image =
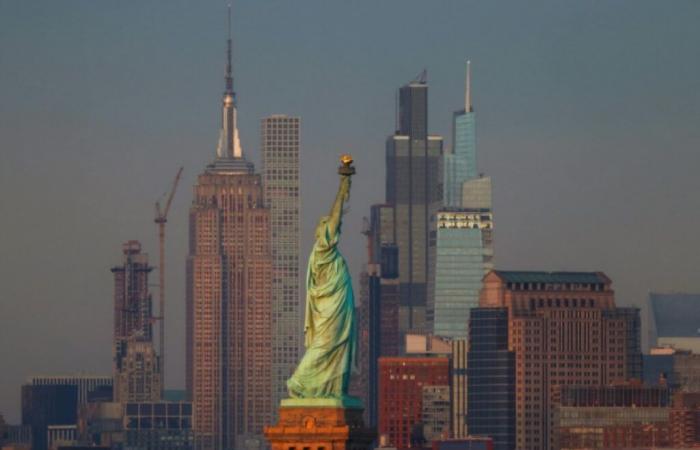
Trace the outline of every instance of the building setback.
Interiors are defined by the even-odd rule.
[[[386,203],[392,208],[395,243],[398,249],[399,290],[400,296],[399,324],[401,333],[427,331],[426,313],[429,254],[428,248],[431,229],[431,218],[437,211],[442,201],[440,173],[443,141],[442,137],[428,135],[428,88],[425,73],[417,79],[399,88],[398,121],[396,132],[386,140]]]
[[[302,344],[303,319],[299,293],[299,267],[300,223],[299,172],[300,118],[281,115],[274,115],[261,119],[261,145],[263,185],[265,206],[270,210],[270,218],[272,261],[272,296],[273,352],[272,368],[273,380],[273,404],[278,405],[280,400],[286,397],[286,381],[292,374],[300,358],[300,351]]]
[[[186,383],[193,405],[195,448],[216,450],[241,448],[250,440],[262,440],[263,425],[272,421],[272,319],[271,315],[272,261],[270,241],[270,214],[264,203],[261,176],[255,173],[253,164],[245,160],[238,135],[236,103],[231,72],[231,41],[229,37],[225,92],[223,96],[221,136],[216,158],[197,179],[190,214],[186,309],[187,319],[186,351],[187,355]]]
[[[449,385],[449,357],[380,357],[379,362],[379,372],[378,429],[379,435],[387,435],[389,444],[398,449],[406,449],[422,445],[423,425],[423,390],[425,386],[442,386]]]
[[[489,308],[506,309],[508,316],[508,349],[515,354],[515,397],[516,435],[515,448],[519,450],[548,450],[555,447],[552,416],[554,403],[560,385],[604,385],[641,377],[640,321],[638,308],[616,308],[610,279],[601,272],[526,272],[492,271],[484,279],[484,287],[480,300],[480,309]]]

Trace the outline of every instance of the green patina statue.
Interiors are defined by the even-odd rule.
[[[347,396],[350,374],[356,350],[355,308],[352,284],[347,265],[337,246],[341,232],[343,205],[349,197],[351,176],[355,173],[350,155],[342,155],[341,160],[339,189],[329,215],[321,218],[315,232],[315,242],[309,258],[306,283],[305,342],[306,351],[294,373],[286,383],[291,399],[283,400],[283,405],[315,403],[312,399],[323,399],[348,404],[358,401]]]

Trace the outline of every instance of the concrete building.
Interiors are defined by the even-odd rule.
[[[32,376],[27,381],[27,385],[36,386],[75,386],[77,397],[77,403],[79,407],[86,405],[94,395],[98,394],[102,395],[106,392],[108,394],[113,385],[113,379],[111,376],[95,375],[43,375],[41,376]]]
[[[664,347],[660,348],[651,348],[649,354],[643,356],[643,381],[648,385],[663,384],[667,385],[676,391],[689,392],[700,392],[700,354],[695,354],[687,350],[679,350],[669,347]]]
[[[299,294],[300,290],[299,275],[300,260],[299,256],[300,238],[299,156],[300,146],[300,118],[281,115],[274,115],[261,119],[261,146],[264,205],[270,210],[270,220],[273,270],[272,278],[273,360],[272,364],[273,382],[273,405],[278,405],[280,400],[287,396],[286,381],[292,374],[299,360],[302,347],[303,307]]]
[[[155,400],[159,398],[162,386],[160,361],[155,349],[153,339],[153,323],[152,300],[149,288],[149,274],[153,268],[148,261],[148,255],[142,252],[140,241],[130,240],[122,245],[123,260],[121,264],[110,269],[114,277],[114,309],[113,358],[114,397],[116,401],[134,401]]]
[[[451,429],[452,433],[450,437],[454,439],[462,439],[468,437],[467,417],[468,411],[468,382],[467,378],[468,372],[468,338],[458,338],[451,341],[452,352],[451,357],[450,382],[451,388]]]
[[[231,42],[230,38],[222,108],[222,126],[216,158],[197,179],[190,214],[189,254],[187,259],[186,334],[186,383],[193,405],[195,448],[220,450],[243,447],[254,441],[262,443],[263,424],[272,423],[274,390],[272,383],[272,267],[270,213],[264,202],[262,180],[244,154],[238,137],[236,104],[231,69]]]
[[[47,448],[50,450],[55,450],[59,447],[68,446],[72,446],[77,444],[77,425],[73,424],[74,425],[49,425],[47,428]]]
[[[638,382],[625,384],[602,386],[560,386],[554,409],[554,425],[555,441],[559,449],[593,449],[659,447],[666,447],[670,446],[669,417],[671,401],[670,390],[666,387],[649,387]]]
[[[428,87],[425,72],[415,80],[401,87],[398,96],[398,120],[396,132],[386,140],[386,203],[392,208],[395,243],[398,249],[399,289],[400,301],[399,320],[401,333],[412,332],[429,332],[426,320],[427,287],[429,274],[429,245],[431,230],[431,219],[441,205],[441,162],[443,141],[442,137],[428,135]]]
[[[451,389],[449,384],[445,385],[424,385],[422,388],[422,415],[423,435],[426,441],[430,445],[433,441],[442,440],[449,438],[451,433]]]
[[[553,432],[552,413],[557,390],[561,385],[601,385],[641,378],[640,320],[638,308],[616,308],[610,279],[600,272],[526,272],[492,271],[485,278],[479,309],[494,308],[507,311],[508,323],[508,350],[515,354],[515,398],[516,436],[515,447],[519,450],[547,450],[555,448],[555,436]]]
[[[423,386],[444,386],[449,384],[449,357],[380,357],[379,362],[379,377],[378,430],[379,434],[387,436],[388,444],[400,449],[405,449],[423,445]]]
[[[685,448],[693,447],[695,448],[700,447],[700,393],[685,393],[681,392],[674,395],[672,409],[670,415],[670,423],[671,443],[674,447]]]
[[[131,450],[190,450],[194,448],[194,439],[192,431],[192,406],[190,402],[136,402],[124,404],[123,410],[124,448]]]

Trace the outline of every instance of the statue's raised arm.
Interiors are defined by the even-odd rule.
[[[337,249],[342,220],[343,204],[349,197],[351,177],[355,172],[350,155],[343,155],[339,169],[340,183],[336,197],[329,214],[321,218],[315,232],[315,242],[309,258],[306,287],[305,342],[306,351],[294,373],[287,383],[289,394],[293,399],[334,399],[342,402],[348,400],[347,395],[350,373],[356,346],[354,299],[351,280],[345,260]]]

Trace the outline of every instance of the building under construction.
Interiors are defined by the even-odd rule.
[[[153,269],[148,262],[148,255],[141,252],[141,245],[139,241],[131,240],[122,244],[123,259],[121,264],[110,269],[114,275],[114,335],[113,339],[114,357],[113,365],[114,385],[114,399],[119,402],[134,401],[154,401],[160,398],[162,381],[160,361],[154,347],[153,338],[153,326],[152,299],[149,290],[149,274]]]

